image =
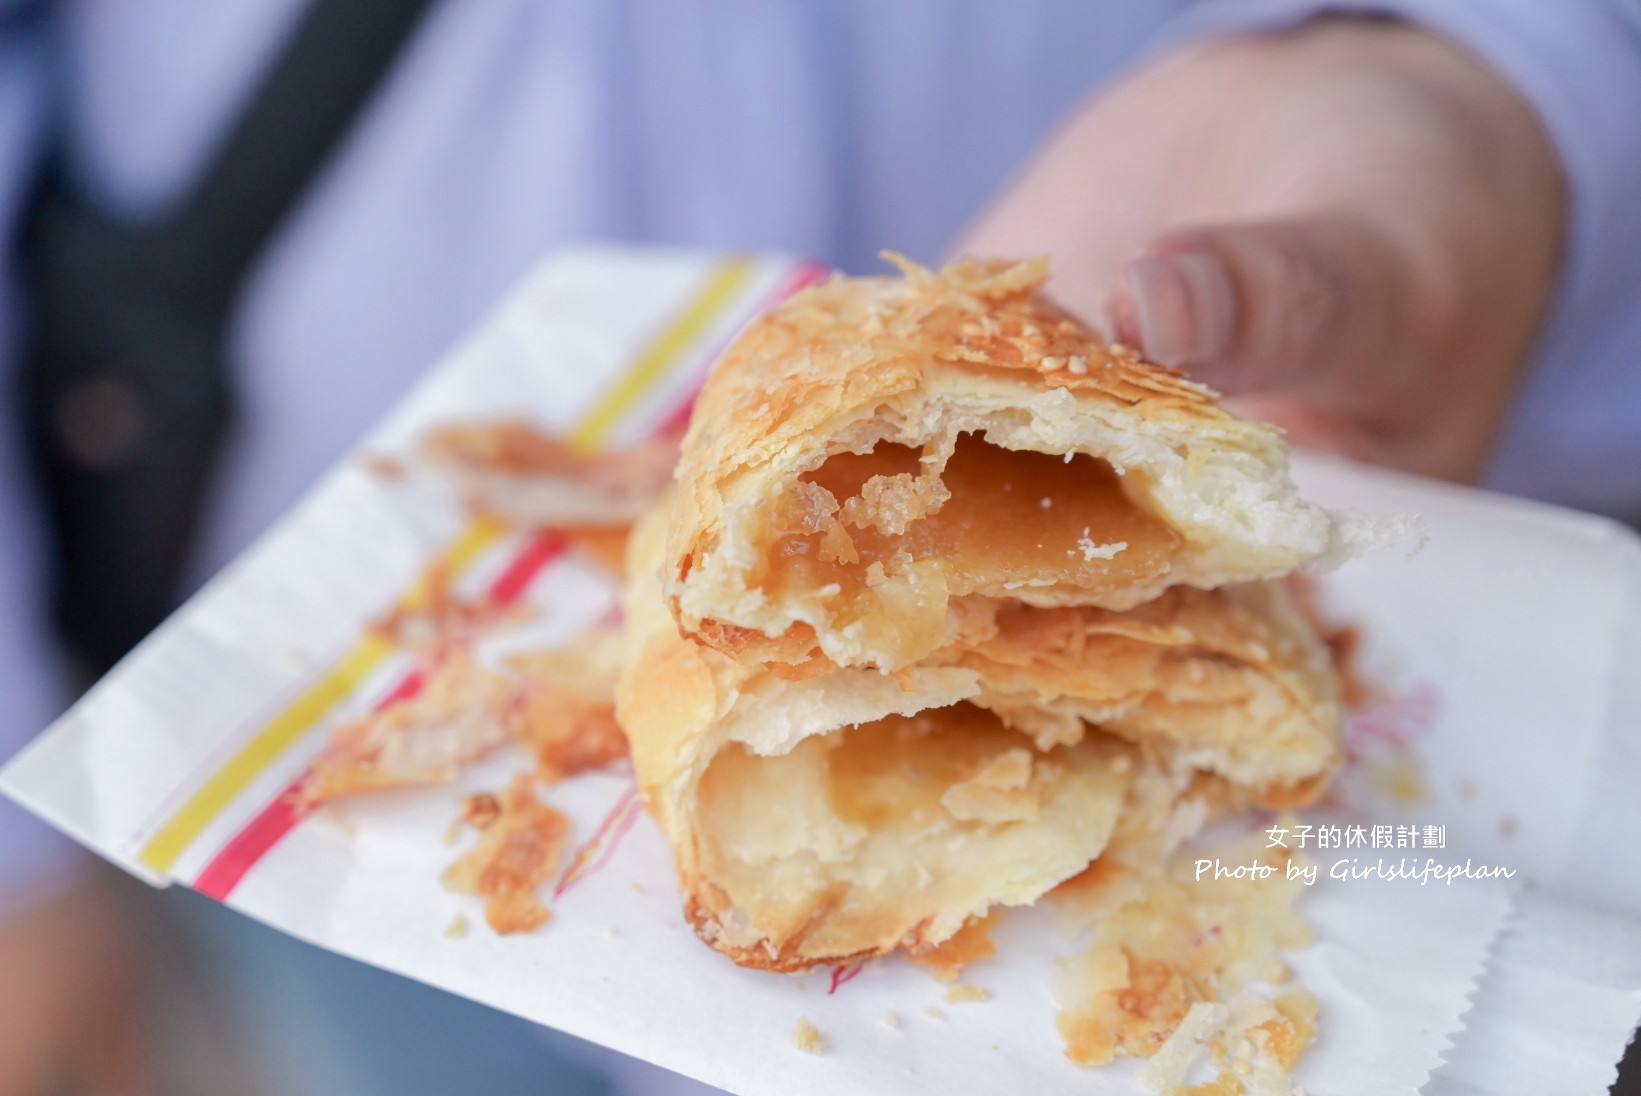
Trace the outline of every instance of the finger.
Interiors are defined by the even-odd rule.
[[[1324,391],[1348,404],[1353,391],[1384,376],[1387,359],[1408,336],[1410,279],[1397,249],[1365,222],[1337,214],[1302,219],[1199,228],[1162,237],[1126,266],[1121,284],[1113,291],[1111,309],[1120,339],[1137,344],[1152,360],[1187,368],[1194,376],[1227,392]]]

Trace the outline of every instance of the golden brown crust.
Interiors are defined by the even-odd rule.
[[[1003,372],[1040,393],[1060,389],[1157,415],[1175,413],[1199,424],[1240,425],[1259,435],[1271,436],[1270,428],[1241,422],[1220,409],[1213,391],[1146,360],[1129,347],[1103,343],[1086,325],[1038,293],[1049,269],[1042,258],[1016,264],[968,261],[951,265],[938,274],[905,263],[906,279],[840,277],[803,291],[750,327],[727,352],[699,397],[685,441],[679,481],[700,492],[691,500],[695,521],[681,521],[680,535],[687,540],[708,530],[723,457],[739,454],[741,464],[752,466],[773,458],[791,438],[829,432],[840,418],[869,403],[918,387],[930,365],[937,362]]]

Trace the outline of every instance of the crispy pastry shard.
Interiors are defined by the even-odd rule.
[[[499,810],[484,825],[477,845],[452,863],[443,876],[445,885],[452,890],[485,898],[485,920],[499,935],[532,930],[547,922],[551,913],[536,896],[536,889],[548,880],[557,865],[569,822],[563,814],[537,799],[530,775],[520,775],[507,790],[494,799]]]
[[[910,952],[909,957],[913,962],[929,970],[939,981],[955,984],[965,967],[990,957],[997,952],[990,935],[992,921],[990,917],[971,919],[953,935],[934,947]]]
[[[582,451],[518,419],[487,422],[450,424],[432,431],[421,442],[418,457],[453,480],[471,508],[522,527],[595,528],[626,525],[647,508],[668,481],[677,459],[677,439],[666,437],[596,453]]]
[[[489,753],[508,740],[507,713],[515,687],[507,679],[480,667],[466,651],[456,650],[432,669],[419,692],[344,724],[335,731],[304,786],[302,796],[315,802],[370,789],[447,782],[455,777],[461,766]]]
[[[614,629],[596,629],[572,646],[524,652],[507,660],[508,677],[481,666],[468,651],[459,647],[447,650],[429,670],[420,691],[338,726],[305,783],[301,794],[311,803],[373,789],[450,782],[464,765],[477,761],[509,741],[519,742],[535,753],[538,776],[550,783],[620,762],[626,755],[626,742],[613,713],[613,694],[618,667],[620,636]]]
[[[515,656],[510,664],[524,676],[521,700],[509,714],[512,734],[535,751],[540,777],[551,782],[614,764],[627,756],[626,740],[614,717],[613,696],[619,665],[621,634],[613,629],[595,629],[571,647],[538,651]]]
[[[955,640],[954,604],[979,600],[1128,610],[1177,585],[1205,588],[1278,576],[1306,563],[1324,565],[1407,531],[1321,510],[1298,496],[1288,477],[1285,447],[1276,428],[1235,418],[1219,408],[1214,392],[1096,338],[1086,327],[1039,295],[1048,264],[1041,259],[1014,265],[963,261],[936,274],[901,260],[904,278],[839,278],[804,291],[748,328],[724,356],[702,394],[683,448],[677,509],[665,556],[665,590],[683,631],[736,657],[802,662],[817,648],[838,665],[906,666]]]

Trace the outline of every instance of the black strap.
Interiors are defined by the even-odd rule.
[[[331,154],[394,61],[429,0],[317,0],[281,59],[269,74],[189,201],[165,226],[172,247],[187,255],[201,295],[215,295],[224,313],[232,304],[232,292],[223,289],[238,281]]]
[[[233,390],[225,352],[232,313],[247,272],[349,129],[413,31],[430,0],[316,0],[185,202],[157,223],[133,224],[101,211],[76,187],[60,152],[48,159],[24,226],[21,260],[32,324],[21,377],[30,454],[48,515],[55,567],[54,602],[57,619],[71,648],[95,671],[106,668],[158,624],[174,605],[196,527],[233,411]]]

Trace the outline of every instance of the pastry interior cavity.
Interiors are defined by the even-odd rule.
[[[976,433],[964,433],[942,445],[917,448],[883,441],[865,453],[838,453],[801,478],[792,491],[771,508],[760,568],[752,584],[821,631],[847,631],[886,667],[899,667],[946,641],[948,600],[971,595],[1053,604],[1071,596],[1081,603],[1125,605],[1132,590],[1148,586],[1170,570],[1183,546],[1179,534],[1132,499],[1109,462],[1084,454],[1058,455],[998,448]]]
[[[699,784],[698,845],[703,870],[722,894],[724,907],[713,911],[719,944],[734,948],[785,942],[769,959],[785,966],[872,949],[882,941],[936,943],[994,904],[1025,904],[1086,866],[1104,847],[1115,825],[1133,760],[1126,748],[1102,734],[1091,734],[1078,744],[1039,750],[1030,736],[1010,730],[993,714],[965,702],[804,738],[786,754],[759,757],[737,742],[718,752]],[[756,925],[744,911],[758,910]]]

